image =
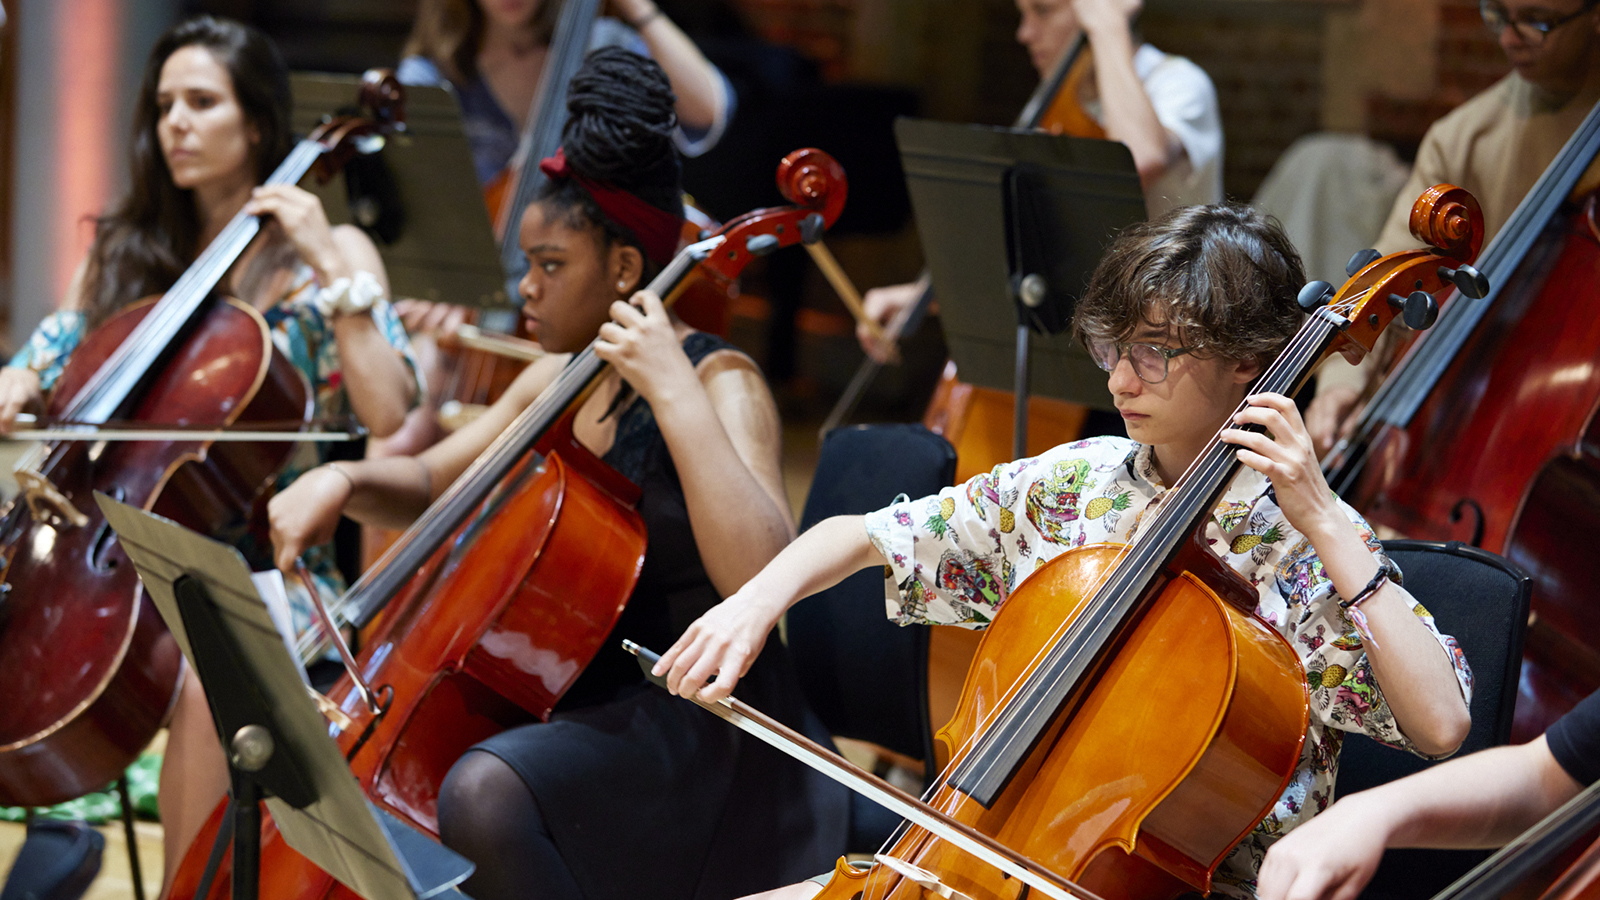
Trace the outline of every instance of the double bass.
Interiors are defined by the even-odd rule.
[[[591,347],[577,354],[540,398],[517,418],[340,601],[355,625],[377,624],[357,663],[359,680],[347,674],[328,696],[343,714],[329,728],[371,801],[420,830],[437,835],[437,798],[448,768],[475,743],[508,728],[547,718],[564,692],[574,683],[614,625],[634,587],[645,552],[644,526],[632,507],[639,490],[580,445],[572,435],[572,417],[607,370]],[[692,272],[729,284],[752,259],[782,247],[818,239],[843,209],[847,189],[842,168],[822,151],[807,149],[787,155],[777,170],[780,192],[795,205],[742,214],[705,240],[684,248],[646,288],[671,302]],[[356,896],[294,851],[267,824],[261,850],[261,895],[284,900]],[[174,877],[171,897],[222,899],[230,889],[228,869],[207,885],[206,863],[229,801],[224,801],[201,832]],[[314,646],[323,636],[311,631],[302,639]]]
[[[295,445],[280,441],[227,442],[179,437],[166,440],[104,443],[92,440],[52,441],[34,446],[16,466],[20,492],[0,522],[0,679],[13,699],[0,709],[0,805],[41,806],[64,802],[112,783],[155,735],[177,694],[182,659],[91,495],[98,490],[211,535],[265,541],[265,501]],[[48,414],[80,430],[116,420],[224,427],[266,422],[309,422],[314,401],[304,377],[274,346],[262,314],[236,299],[216,297],[214,288],[259,231],[258,217],[237,214],[165,295],[136,302],[87,335],[66,366],[49,399]],[[364,76],[361,99],[369,114],[330,119],[294,148],[265,183],[294,185],[310,170],[325,180],[357,152],[403,119],[403,94],[392,74],[375,70]]]
[[[822,900],[918,900],[926,894],[982,900],[1021,900],[1036,888],[1051,897],[1157,900],[1211,890],[1217,867],[1271,809],[1295,773],[1310,715],[1307,675],[1293,646],[1256,612],[1259,592],[1211,550],[1204,527],[1242,463],[1219,431],[1157,505],[1148,506],[1131,543],[1079,546],[1051,559],[1013,590],[984,633],[955,715],[936,735],[951,757],[912,818],[863,872],[840,861]],[[1473,257],[1482,234],[1481,212],[1466,191],[1443,184],[1426,191],[1415,206],[1428,249],[1393,254],[1362,267],[1339,291],[1315,281],[1299,294],[1311,316],[1251,390],[1294,395],[1326,354],[1353,347],[1368,352],[1388,322],[1402,311],[1411,325],[1425,326],[1448,279]],[[700,702],[743,729],[755,719],[738,704]],[[791,746],[797,759],[821,758],[790,734],[771,730],[774,746]]]
[[[1364,411],[1350,439],[1325,465],[1332,486],[1375,525],[1411,538],[1464,541],[1504,555],[1534,575],[1534,589],[1513,727],[1514,740],[1530,740],[1600,684],[1600,567],[1587,539],[1600,527],[1600,366],[1595,365],[1600,339],[1600,177],[1600,110],[1595,107],[1483,254],[1482,268],[1493,286],[1481,300],[1464,297],[1448,300],[1438,326],[1412,347]]]

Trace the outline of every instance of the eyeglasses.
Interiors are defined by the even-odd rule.
[[[1532,46],[1540,46],[1554,30],[1578,19],[1592,11],[1600,0],[1586,0],[1577,11],[1568,15],[1551,18],[1535,16],[1513,18],[1503,6],[1490,0],[1480,0],[1479,7],[1481,18],[1490,31],[1499,36],[1507,26],[1511,27],[1522,42]]]
[[[1108,373],[1114,370],[1123,356],[1127,355],[1135,373],[1145,383],[1154,384],[1162,382],[1168,377],[1170,359],[1193,352],[1194,348],[1186,347],[1170,348],[1148,343],[1121,343],[1109,341],[1091,341],[1088,347],[1090,354],[1097,366]]]

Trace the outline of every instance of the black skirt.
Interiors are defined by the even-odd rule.
[[[587,900],[633,900],[642,895],[663,900],[725,900],[793,883],[830,869],[845,849],[849,797],[844,788],[696,706],[657,687],[643,684],[621,690],[613,700],[555,713],[551,721],[510,730],[476,745],[511,765],[534,795],[554,841]],[[825,730],[805,706],[784,650],[774,637],[735,693],[741,700],[826,743]]]

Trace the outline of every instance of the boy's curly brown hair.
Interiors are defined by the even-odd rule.
[[[1155,221],[1136,224],[1123,231],[1108,248],[1077,305],[1072,326],[1075,338],[1086,345],[1092,340],[1128,341],[1143,325],[1164,326],[1182,346],[1193,348],[1199,356],[1258,361],[1265,368],[1296,333],[1305,317],[1295,298],[1306,279],[1299,255],[1276,221],[1244,205],[1221,204],[1178,208]]]

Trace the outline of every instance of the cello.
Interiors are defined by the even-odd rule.
[[[206,533],[240,539],[265,536],[265,500],[295,444],[281,441],[226,442],[173,435],[164,440],[132,442],[52,441],[34,446],[16,465],[21,492],[0,522],[0,678],[17,699],[0,710],[0,805],[41,806],[67,801],[114,781],[155,735],[177,694],[182,658],[96,505],[87,501],[98,490]],[[79,430],[118,419],[221,427],[290,420],[303,431],[314,406],[306,380],[274,346],[262,314],[236,299],[215,297],[213,289],[260,230],[257,216],[236,215],[165,295],[131,304],[83,339],[53,389],[47,413]],[[403,93],[391,73],[375,70],[364,76],[361,99],[369,114],[330,119],[294,148],[265,183],[296,184],[309,170],[326,180],[355,153],[381,145],[381,135],[403,120]]]
[[[510,727],[547,717],[599,648],[632,592],[645,549],[643,523],[631,506],[639,490],[575,442],[571,418],[607,370],[591,347],[576,355],[542,397],[520,415],[341,600],[352,623],[364,627],[388,606],[353,670],[329,694],[340,713],[329,727],[370,800],[423,831],[437,835],[437,797],[448,768],[474,743]],[[799,150],[785,158],[778,170],[779,191],[797,205],[750,212],[729,222],[716,234],[682,250],[647,287],[670,301],[692,271],[728,284],[755,256],[817,238],[842,210],[847,190],[842,169],[821,150]],[[355,896],[287,846],[271,826],[263,828],[261,895],[277,898]],[[206,883],[206,859],[228,801],[223,802],[191,847],[173,880],[172,897],[226,897],[229,877]],[[326,637],[308,632],[306,643]]]
[[[1484,253],[1483,265],[1495,288],[1480,301],[1457,299],[1447,302],[1439,326],[1407,353],[1360,417],[1352,437],[1325,465],[1332,486],[1375,525],[1410,537],[1465,541],[1505,556],[1534,575],[1534,589],[1512,739],[1529,740],[1600,684],[1599,568],[1584,538],[1600,525],[1600,436],[1594,421],[1600,409],[1600,371],[1593,363],[1600,342],[1600,297],[1595,274],[1600,271],[1600,172],[1593,167],[1600,150],[1600,107],[1595,107]]]
[[[930,815],[913,818],[863,872],[841,863],[820,896],[828,900],[942,897],[1019,900],[1035,888],[1051,896],[1091,893],[1116,900],[1149,900],[1212,890],[1215,869],[1276,803],[1296,769],[1309,721],[1308,675],[1287,638],[1255,613],[1261,595],[1211,549],[1206,526],[1241,464],[1225,423],[1174,485],[1144,512],[1131,543],[1078,546],[1050,559],[1018,586],[994,613],[966,682],[956,716],[937,733],[951,758],[921,806]],[[1337,292],[1316,281],[1299,293],[1310,317],[1250,390],[1292,395],[1328,352],[1369,349],[1389,321],[1402,310],[1413,327],[1425,327],[1448,276],[1475,254],[1483,225],[1475,201],[1463,190],[1442,184],[1425,193],[1416,206],[1429,249],[1395,254],[1364,266]],[[970,849],[974,835],[990,839],[1017,858],[991,858]],[[752,717],[736,704],[703,703],[743,728]],[[1056,882],[1016,868],[1018,859],[1041,866]],[[779,733],[798,758],[820,754]]]

